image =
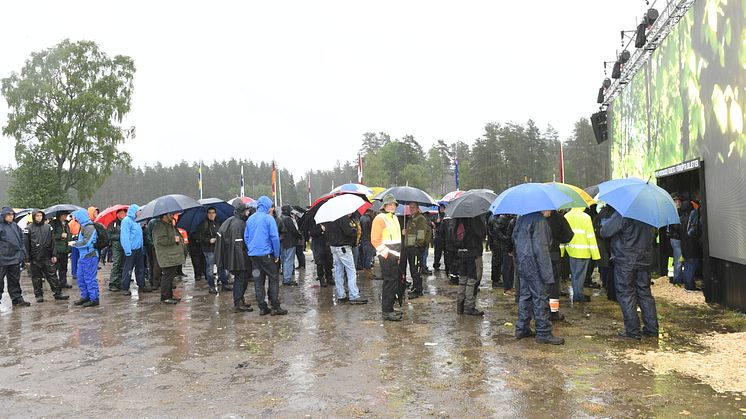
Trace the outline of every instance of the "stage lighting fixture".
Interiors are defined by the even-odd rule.
[[[602,104],[604,100],[604,89],[605,88],[601,87],[598,92],[597,98],[597,102],[598,104]]]
[[[628,50],[624,50],[620,55],[620,61],[624,64],[628,62],[631,56],[630,52]]]
[[[647,42],[646,35],[646,23],[642,23],[637,27],[636,31],[635,42],[635,47],[638,48],[642,48],[645,44]]]
[[[656,9],[652,8],[647,11],[645,18],[646,17],[648,25],[652,25],[657,19],[659,17],[659,13]]]
[[[621,61],[617,60],[614,64],[611,75],[611,78],[615,79],[619,79],[621,76],[621,71],[622,65]]]
[[[611,85],[611,80],[609,78],[605,78],[603,82],[603,86],[605,89],[610,87]]]

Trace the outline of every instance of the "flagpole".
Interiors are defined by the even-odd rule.
[[[240,178],[240,197],[244,197],[245,196],[244,177],[244,170],[243,165],[241,165]]]
[[[563,150],[563,144],[560,140],[559,144],[560,148],[560,165],[559,169],[560,181],[561,183],[565,183],[564,157]]]
[[[358,154],[358,183],[360,184],[364,184],[363,171],[362,156],[360,152]]]
[[[200,159],[198,167],[198,183],[199,195],[199,199],[203,199],[203,189],[202,168],[202,162]]]
[[[307,192],[308,196],[309,208],[312,204],[311,187],[311,172],[308,172],[307,177]]]
[[[281,170],[278,170],[277,172],[278,184],[278,190],[279,200],[280,208],[283,204],[282,197],[282,187],[281,174]]]
[[[275,206],[277,206],[276,174],[276,167],[274,159],[272,162],[271,184],[271,189]]]

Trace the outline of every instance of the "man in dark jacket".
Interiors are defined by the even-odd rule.
[[[215,261],[219,269],[229,270],[234,277],[233,291],[234,311],[239,312],[253,312],[251,305],[246,303],[244,297],[251,275],[251,263],[243,237],[247,220],[250,215],[251,209],[244,203],[240,201],[235,204],[234,215],[226,220],[218,229],[214,252]]]
[[[519,278],[520,293],[515,335],[519,339],[533,336],[530,327],[530,322],[533,315],[536,329],[535,338],[537,343],[542,343],[559,345],[564,343],[564,338],[552,336],[552,324],[549,318],[547,287],[555,281],[550,253],[551,229],[545,218],[550,217],[551,211],[545,211],[526,214],[517,218],[512,236],[515,248],[516,266]]]
[[[120,291],[121,287],[122,273],[124,268],[123,264],[125,256],[120,240],[121,236],[121,225],[122,221],[126,216],[126,210],[120,209],[116,214],[116,219],[109,224],[108,231],[108,237],[110,241],[110,248],[112,255],[112,266],[110,274],[109,291]]]
[[[375,256],[375,248],[371,245],[370,236],[372,225],[372,221],[373,219],[371,211],[367,211],[362,215],[361,215],[359,220],[360,232],[360,251],[359,260],[357,265],[362,269],[366,270],[366,274],[368,274],[372,266],[373,257]]]
[[[310,235],[312,240],[311,245],[313,251],[317,274],[317,279],[320,283],[320,287],[327,287],[329,283],[334,282],[333,273],[333,259],[326,235],[320,224],[314,224],[310,229]]]
[[[485,224],[482,216],[466,219],[462,218],[454,219],[456,226],[456,243],[458,250],[458,259],[460,263],[460,273],[457,297],[457,313],[478,316],[483,316],[484,312],[480,310],[476,309],[476,297],[478,290],[477,263],[477,258],[481,257],[483,250],[483,243],[487,233]]]
[[[422,254],[424,250],[428,248],[432,234],[432,230],[429,220],[419,211],[419,204],[411,201],[408,205],[411,214],[410,219],[406,221],[403,231],[404,253],[400,261],[400,271],[406,275],[407,265],[409,265],[409,269],[412,280],[412,290],[408,295],[410,299],[418,298],[423,295],[423,290],[422,277],[420,271]]]
[[[350,304],[366,304],[368,300],[361,297],[357,286],[356,277],[356,271],[352,249],[357,239],[357,231],[356,224],[351,215],[346,215],[333,222],[326,223],[322,224],[322,228],[325,232],[333,257],[335,274],[336,296],[338,302],[345,302],[349,301]],[[345,290],[345,274],[347,279],[347,286],[349,293]]]
[[[68,283],[67,279],[69,254],[71,249],[66,243],[71,239],[72,235],[67,222],[68,213],[64,212],[59,212],[55,218],[50,221],[50,225],[53,230],[53,234],[55,250],[57,254],[57,262],[55,267],[59,284],[63,288],[72,288],[72,285]]]
[[[42,281],[46,280],[54,295],[55,300],[66,300],[70,297],[63,294],[55,270],[55,264],[57,261],[57,255],[53,237],[53,231],[51,226],[45,222],[45,215],[43,211],[38,210],[32,213],[32,223],[28,224],[24,232],[24,245],[27,258],[26,265],[30,267],[30,271],[36,300],[39,303],[43,302],[43,292]]]
[[[292,207],[289,205],[284,205],[281,209],[281,223],[283,227],[281,230],[281,247],[282,263],[283,285],[298,285],[297,281],[293,280],[295,257],[296,247],[298,242],[301,237],[296,220],[292,215]]]
[[[222,224],[216,220],[217,214],[216,208],[212,207],[207,209],[207,218],[198,226],[197,235],[205,263],[205,269],[204,274],[207,280],[210,294],[218,294],[213,271],[215,266],[215,250],[218,237],[218,232]],[[217,270],[222,291],[232,291],[232,287],[228,283],[227,271],[219,266]]]
[[[23,239],[23,232],[14,221],[15,214],[11,207],[3,207],[0,211],[0,247],[0,296],[1,298],[5,280],[3,279],[7,278],[8,286],[8,292],[12,301],[13,306],[25,307],[31,305],[23,299],[20,283],[20,264],[23,263],[26,257]]]
[[[574,233],[568,221],[563,215],[556,211],[552,211],[550,216],[547,219],[551,231],[550,252],[554,282],[548,286],[549,307],[551,312],[550,317],[551,321],[560,321],[564,320],[564,316],[559,311],[560,283],[561,263],[561,254],[560,245],[568,243],[573,239]]]
[[[602,237],[610,239],[611,257],[614,267],[614,277],[617,286],[616,295],[620,305],[624,319],[625,330],[617,332],[620,337],[641,340],[640,320],[637,314],[637,306],[642,311],[643,328],[642,335],[657,337],[659,331],[656,306],[650,287],[650,274],[649,270],[652,263],[652,251],[655,229],[649,225],[633,219],[623,217],[616,211],[602,223],[601,232]]]
[[[441,259],[444,255],[445,247],[445,233],[443,221],[445,216],[445,203],[440,203],[438,207],[438,213],[433,222],[435,226],[434,229],[433,241],[434,249],[434,260],[433,267],[435,271],[440,270],[441,263]]]
[[[682,257],[684,258],[682,276],[682,282],[684,283],[686,291],[700,291],[695,284],[695,278],[703,257],[703,253],[699,238],[696,234],[689,234],[697,231],[689,227],[690,219],[696,218],[698,223],[698,214],[693,217],[691,215],[694,211],[690,202],[688,201],[682,204],[682,210],[680,218],[681,226],[681,243]]]

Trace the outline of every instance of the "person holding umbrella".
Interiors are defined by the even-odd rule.
[[[26,264],[30,269],[35,296],[38,303],[44,302],[43,293],[42,280],[46,280],[54,295],[54,300],[66,300],[70,297],[62,294],[62,289],[59,283],[55,270],[55,265],[57,262],[57,255],[53,237],[53,230],[51,226],[45,222],[45,215],[43,211],[39,210],[32,213],[32,223],[28,224],[24,232],[24,241],[26,257],[27,257]]]
[[[345,302],[349,301],[350,304],[367,304],[368,300],[361,297],[356,282],[357,277],[355,263],[352,248],[356,241],[357,237],[357,230],[356,225],[351,215],[347,214],[334,221],[322,224],[321,227],[325,232],[331,251],[333,257],[337,302]],[[349,298],[345,288],[345,274],[347,279],[347,286],[349,290]],[[331,200],[324,205],[331,205]]]
[[[22,290],[20,284],[20,266],[26,258],[23,237],[23,231],[14,221],[15,214],[12,208],[8,207],[3,207],[0,211],[0,241],[0,298],[2,296],[5,279],[7,276],[8,291],[13,306],[26,307],[31,304],[22,298]]]
[[[418,202],[409,202],[407,203],[411,217],[409,222],[403,231],[405,238],[404,257],[400,262],[400,270],[405,273],[408,264],[412,281],[412,290],[408,295],[410,299],[415,299],[423,296],[423,290],[422,279],[420,270],[422,254],[428,248],[432,235],[432,231],[430,223],[427,219],[420,211]]]
[[[279,281],[278,264],[280,253],[280,248],[278,224],[271,212],[273,205],[271,200],[266,196],[261,196],[258,201],[256,213],[248,219],[243,237],[251,260],[256,298],[260,308],[260,315],[285,315],[289,312],[281,307],[279,292]],[[268,293],[271,309],[267,305],[266,297]],[[268,292],[265,285],[268,284]]]
[[[157,259],[162,272],[161,281],[161,302],[165,304],[177,304],[181,298],[175,298],[173,294],[173,281],[175,278],[179,267],[185,263],[185,246],[181,235],[174,225],[173,213],[167,213],[160,216],[158,221],[153,227],[152,235]]]
[[[401,281],[399,269],[399,262],[401,247],[401,228],[395,213],[398,203],[392,194],[386,194],[383,199],[383,212],[377,215],[373,221],[371,229],[371,243],[375,248],[378,256],[383,278],[382,299],[382,315],[384,320],[393,321],[401,321],[402,313],[394,310],[394,303],[400,291]]]
[[[209,293],[213,294],[217,294],[216,284],[213,269],[215,266],[215,250],[218,236],[218,232],[222,224],[216,220],[218,210],[214,207],[207,207],[207,217],[199,226],[197,232],[201,249],[205,263],[205,269],[204,273],[208,283]],[[232,291],[233,289],[228,283],[228,278],[226,270],[218,267],[218,277],[223,291]],[[195,272],[195,280],[198,278]]]
[[[70,239],[72,235],[67,220],[69,213],[65,212],[59,212],[50,222],[53,232],[54,244],[57,255],[56,271],[60,286],[69,289],[73,287],[68,282],[67,278],[68,268],[68,263],[70,248],[67,243]]]

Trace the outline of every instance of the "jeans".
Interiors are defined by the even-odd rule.
[[[254,282],[256,299],[260,308],[267,308],[266,298],[268,293],[269,301],[273,309],[280,309],[279,290],[279,280],[278,267],[271,255],[263,256],[250,256],[252,267],[252,274]],[[268,290],[265,290],[265,282],[268,282]]]
[[[420,264],[423,271],[428,269],[427,266],[427,262],[429,254],[429,248],[425,247],[422,252],[420,259]]]
[[[573,292],[573,301],[581,301],[583,294],[583,288],[587,270],[589,265],[590,259],[582,259],[570,257],[569,260]]]
[[[70,266],[73,278],[74,279],[78,278],[77,277],[77,267],[80,256],[80,254],[78,248],[74,247],[71,249],[70,258]]]
[[[345,298],[346,294],[344,283],[344,277],[346,272],[349,292],[349,298],[352,300],[357,299],[360,297],[356,282],[356,270],[354,262],[354,257],[351,246],[331,246],[331,250],[334,262],[336,293],[337,299]]]
[[[696,272],[697,272],[702,259],[696,258],[692,258],[684,260],[683,275],[683,279],[686,290],[693,290],[696,288],[695,281]]]
[[[134,268],[136,281],[138,287],[142,287],[145,285],[144,280],[144,257],[143,248],[138,249],[133,249],[130,256],[125,256],[124,265],[122,276],[121,289],[126,291],[130,289],[131,276]]]
[[[209,288],[215,288],[215,277],[213,273],[214,268],[215,264],[215,259],[214,252],[203,252],[205,263],[205,276],[207,280]],[[222,286],[228,285],[227,273],[224,269],[219,267],[218,270],[218,278]]]
[[[295,255],[296,247],[290,247],[288,248],[283,248],[281,251],[282,261],[282,265],[283,283],[288,284],[292,282],[294,270]]]
[[[681,256],[682,258],[681,245],[680,240],[675,239],[671,239],[670,241],[673,253],[674,272],[673,273],[673,282],[679,284],[684,282],[681,276],[682,268]]]
[[[361,256],[360,256],[362,263],[362,267],[365,269],[370,269],[373,264],[373,259],[376,255],[376,251],[371,242],[367,241],[362,241],[360,246],[361,250]]]

